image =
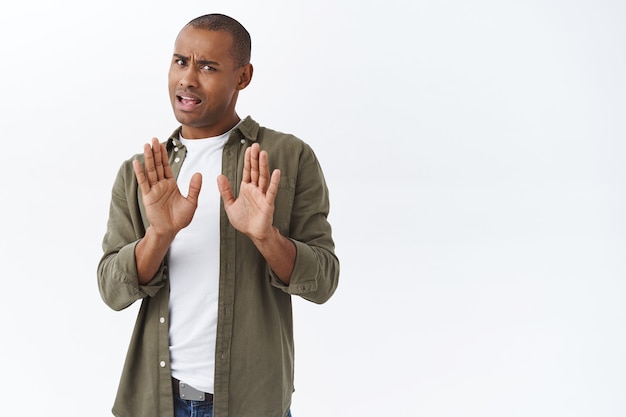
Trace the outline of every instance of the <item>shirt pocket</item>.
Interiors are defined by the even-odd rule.
[[[282,235],[288,237],[289,233],[292,211],[295,193],[295,185],[296,181],[295,177],[281,177],[275,202],[274,216],[273,223],[279,230]]]

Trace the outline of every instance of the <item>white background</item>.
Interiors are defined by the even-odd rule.
[[[296,390],[292,410],[295,417],[340,416],[569,416],[626,416],[626,221],[626,77],[626,3],[617,0],[407,1],[125,1],[39,1],[3,2],[0,13],[2,171],[1,264],[2,369],[1,414],[21,409],[21,415],[109,416],[137,307],[116,314],[99,299],[96,278],[112,183],[119,165],[153,136],[163,139],[176,127],[167,96],[166,77],[175,34],[189,19],[210,12],[223,12],[240,20],[253,35],[254,80],[240,97],[239,115],[251,115],[265,126],[295,134],[310,143],[322,163],[331,192],[331,216],[342,272],[338,293],[322,307],[295,300],[296,352]]]

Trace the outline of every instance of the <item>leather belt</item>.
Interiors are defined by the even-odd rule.
[[[207,393],[197,390],[191,386],[177,379],[172,377],[172,386],[173,394],[179,398],[185,400],[197,401],[204,402],[213,402],[213,394]]]

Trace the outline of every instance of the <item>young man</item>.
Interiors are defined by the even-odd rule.
[[[142,152],[122,164],[113,187],[108,224],[103,243],[103,255],[98,266],[98,280],[101,297],[112,309],[121,310],[142,299],[112,413],[120,417],[213,416],[220,417],[283,417],[290,414],[294,357],[291,294],[318,303],[326,302],[337,288],[339,267],[328,221],[329,199],[323,173],[310,146],[293,136],[264,128],[249,117],[241,120],[235,110],[238,92],[249,85],[254,70],[250,62],[250,35],[235,19],[213,13],[196,18],[183,27],[176,40],[169,73],[169,92],[174,113],[181,126],[162,144],[154,137]],[[217,186],[202,183],[217,177]]]

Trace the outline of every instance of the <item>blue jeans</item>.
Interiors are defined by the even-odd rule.
[[[202,401],[184,400],[174,395],[174,417],[213,417],[213,403],[208,401]],[[289,411],[286,417],[292,417],[290,411]]]
[[[174,395],[174,417],[213,417],[213,403],[209,401],[202,401],[184,400]]]

